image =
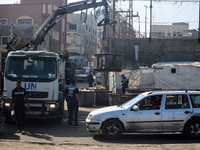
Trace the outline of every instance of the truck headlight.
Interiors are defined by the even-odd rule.
[[[10,107],[10,103],[6,102],[5,105],[6,107]]]
[[[55,109],[56,108],[56,104],[50,104],[50,109]]]

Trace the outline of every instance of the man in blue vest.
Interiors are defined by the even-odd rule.
[[[126,90],[127,87],[128,89],[128,85],[129,81],[128,77],[127,77],[123,74],[122,73],[122,78],[121,82],[122,88],[122,93],[125,94]]]
[[[72,80],[72,84],[67,86],[65,92],[66,90],[66,93],[67,97],[66,97],[68,109],[69,117],[69,124],[70,128],[73,124],[72,123],[72,119],[73,113],[74,111],[75,119],[74,117],[75,123],[75,127],[79,127],[78,120],[78,107],[82,106],[80,105],[79,92],[79,91],[76,85],[77,83],[77,81],[76,80]]]

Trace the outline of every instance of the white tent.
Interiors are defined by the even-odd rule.
[[[180,90],[178,89],[189,90],[199,90],[200,88],[200,62],[168,62],[162,63],[164,62],[160,62],[153,65],[152,64],[152,68],[154,68],[154,72],[155,88],[168,89],[175,89]]]

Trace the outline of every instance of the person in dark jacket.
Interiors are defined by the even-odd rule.
[[[90,71],[88,78],[89,87],[93,87],[94,78],[93,77],[91,72]]]
[[[127,78],[124,74],[122,74],[122,78],[121,82],[122,88],[122,93],[125,94],[126,92],[126,88],[128,88],[129,80],[128,76]]]
[[[69,124],[70,128],[73,124],[72,123],[72,119],[73,113],[74,111],[75,119],[74,117],[75,123],[75,127],[79,127],[78,120],[78,107],[80,107],[81,106],[79,96],[79,91],[76,85],[77,83],[77,81],[76,80],[72,80],[72,84],[67,86],[66,88],[66,92],[67,98],[66,97],[67,102],[69,117]]]
[[[27,106],[27,110],[30,110],[28,97],[27,94],[26,90],[21,86],[21,81],[19,80],[18,79],[16,88],[13,89],[12,93],[12,97],[10,103],[10,110],[12,110],[12,106],[14,102],[14,110],[16,118],[16,122],[18,127],[18,131],[16,132],[20,133],[22,131],[21,126],[20,115],[21,113],[22,119],[22,126],[24,131],[26,127],[26,114],[25,101],[26,99]]]

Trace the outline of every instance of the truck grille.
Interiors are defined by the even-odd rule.
[[[48,92],[32,92],[31,91],[27,92],[28,94],[28,98],[48,98]]]

